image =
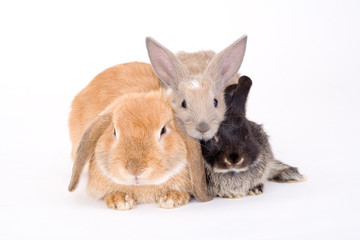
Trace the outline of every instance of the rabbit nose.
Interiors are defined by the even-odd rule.
[[[200,133],[204,133],[208,131],[210,128],[209,124],[205,123],[207,122],[201,121],[203,122],[200,122],[196,128]]]
[[[144,171],[141,169],[130,169],[128,168],[129,173],[134,176],[137,177],[140,175],[142,175],[140,174]]]
[[[130,174],[134,175],[136,177],[143,173],[145,167],[144,163],[138,160],[134,159],[130,159],[127,163],[126,168]]]
[[[238,153],[231,153],[229,156],[229,158],[232,164],[236,164],[240,163],[240,159]]]

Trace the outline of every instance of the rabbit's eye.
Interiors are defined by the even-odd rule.
[[[160,136],[161,136],[166,133],[166,127],[165,126],[161,129]]]
[[[113,136],[116,137],[116,129],[114,128],[113,132]]]
[[[215,107],[219,106],[218,105],[218,101],[215,97],[214,99],[214,103],[213,101]]]
[[[187,105],[186,100],[183,100],[181,105],[183,108],[187,108]]]
[[[165,124],[162,129],[161,129],[159,134],[157,138],[159,142],[160,141],[161,141],[164,134],[165,134],[169,131],[168,130],[166,126]]]

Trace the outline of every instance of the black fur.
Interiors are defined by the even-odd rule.
[[[252,82],[250,78],[244,76],[239,79],[239,84],[235,84],[231,85],[225,89],[225,102],[228,107],[226,112],[225,119],[220,126],[216,137],[206,142],[202,141],[202,151],[206,161],[209,164],[213,167],[224,169],[239,169],[246,168],[258,158],[260,145],[261,145],[261,136],[257,136],[254,132],[249,121],[246,120],[246,111],[245,109],[246,101]],[[226,159],[233,164],[229,164],[223,160]],[[242,157],[243,159],[241,164],[238,163]]]
[[[238,84],[230,85],[225,89],[224,94],[227,109],[225,119],[221,124],[217,134],[210,140],[201,142],[202,151],[206,164],[207,177],[210,190],[215,197],[217,195],[223,197],[244,195],[250,192],[262,193],[263,189],[263,184],[266,179],[273,179],[281,182],[302,180],[303,176],[294,168],[275,160],[272,153],[267,134],[263,130],[262,126],[246,119],[246,102],[252,83],[251,79],[245,75],[239,78]]]

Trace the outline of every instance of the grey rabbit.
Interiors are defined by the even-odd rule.
[[[297,168],[285,164],[275,159],[269,143],[268,137],[262,126],[254,122],[247,120],[245,107],[248,95],[252,82],[248,76],[243,76],[238,79],[238,84],[234,84],[227,87],[224,92],[224,96],[227,109],[225,119],[220,125],[218,132],[212,139],[205,141],[201,141],[202,152],[204,157],[209,191],[212,196],[216,196],[230,198],[238,198],[247,195],[257,195],[262,193],[264,184],[266,180],[270,180],[278,182],[294,182],[304,180],[304,176],[300,174]]]
[[[161,87],[167,89],[169,94],[172,98],[172,107],[181,128],[185,133],[195,139],[202,140],[207,140],[213,137],[217,131],[220,124],[224,117],[226,108],[223,96],[223,91],[227,85],[236,83],[238,79],[237,74],[243,60],[246,48],[247,36],[244,35],[222,51],[218,53],[211,51],[203,51],[192,53],[181,52],[176,55],[149,36],[146,40],[146,44],[150,61],[155,73],[161,81]]]

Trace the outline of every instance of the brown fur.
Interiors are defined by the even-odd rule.
[[[79,141],[83,133],[90,122],[111,103],[116,99],[124,94],[132,92],[148,92],[154,90],[158,90],[160,87],[160,82],[154,73],[150,64],[134,62],[135,63],[129,63],[116,65],[105,70],[96,76],[74,99],[72,105],[72,109],[69,120],[70,137],[73,145],[72,157],[74,159]]]
[[[192,75],[203,74],[205,70],[213,58],[216,54],[214,51],[208,50],[210,51],[201,51],[192,53],[188,53],[183,51],[177,53],[176,55],[180,61],[181,62],[186,66],[188,70]]]
[[[151,202],[158,202],[161,207],[175,207],[187,203],[190,192],[200,200],[210,200],[206,186],[205,176],[200,147],[196,141],[183,133],[178,127],[170,105],[171,100],[160,87],[159,81],[153,72],[150,65],[145,63],[129,63],[112,67],[99,74],[89,85],[76,96],[73,102],[69,122],[70,134],[73,145],[72,153],[74,160],[74,166],[72,180],[69,186],[70,191],[75,189],[82,169],[85,162],[89,161],[88,193],[97,198],[105,198],[108,207],[125,210],[133,207],[132,201],[144,203]],[[157,147],[156,135],[165,124],[168,132],[164,136],[163,147]],[[132,175],[141,174],[143,183],[138,185],[130,181]],[[177,173],[171,171],[185,161],[188,164]],[[159,202],[164,193],[173,196],[167,201]],[[117,139],[113,135],[115,126]],[[162,183],[164,176],[169,179]],[[158,91],[148,92],[152,90]]]
[[[80,175],[87,161],[91,158],[93,154],[98,140],[105,130],[110,124],[112,120],[112,116],[109,114],[100,116],[93,121],[90,126],[87,130],[83,135],[83,139],[87,140],[88,139],[93,139],[93,141],[81,141],[78,147],[76,157],[77,161],[74,162],[73,173],[69,187],[69,191],[73,191],[77,187]]]
[[[180,53],[176,56],[153,40],[148,38],[147,45],[151,62],[156,73],[162,81],[157,78],[149,64],[141,63],[133,63],[118,65],[110,68],[101,73],[84,89],[74,99],[69,121],[70,135],[73,145],[72,156],[75,161],[72,180],[68,190],[74,190],[78,182],[81,170],[90,159],[95,143],[87,144],[89,136],[96,136],[92,141],[99,141],[98,146],[105,144],[103,147],[111,145],[111,139],[104,139],[98,133],[104,130],[104,135],[109,136],[109,128],[105,131],[97,121],[101,117],[97,117],[105,108],[113,103],[120,96],[130,93],[142,93],[171,87],[172,107],[175,112],[177,122],[181,128],[187,135],[182,133],[187,149],[187,157],[189,164],[188,176],[191,180],[193,194],[199,201],[207,201],[211,199],[206,187],[204,167],[199,142],[187,136],[188,135],[196,139],[209,139],[216,133],[225,113],[225,105],[222,93],[224,88],[232,79],[241,65],[246,45],[246,36],[244,36],[218,54],[211,51],[190,54]],[[149,148],[149,144],[144,144],[136,139],[131,142],[124,141],[123,146],[133,146],[135,154],[123,157],[131,159],[130,163],[123,166],[117,166],[118,161],[107,162],[103,168],[114,171],[119,167],[124,167],[136,175],[146,168],[146,164],[141,161],[142,157],[133,157],[142,150]],[[96,149],[94,159],[107,159],[105,155],[109,150],[101,152]],[[210,130],[204,133],[199,132],[199,125],[205,121],[209,121],[204,125],[209,125]],[[181,108],[181,102],[186,99],[189,103],[189,109],[185,110]],[[92,190],[96,188],[89,187],[89,192],[96,197],[103,194]],[[134,128],[130,128],[135,135],[146,136]],[[94,171],[91,179],[97,179],[100,171]],[[96,168],[91,160],[89,174]],[[195,88],[191,87],[193,80],[200,86]],[[121,128],[125,135],[128,126]],[[93,127],[85,131],[93,120]],[[119,149],[115,154],[121,154],[123,150]],[[218,107],[214,105],[215,98],[218,102]],[[114,120],[115,127],[118,123]],[[125,114],[126,119],[130,116]],[[115,172],[108,172],[115,175]],[[155,172],[151,174],[155,177]],[[117,177],[121,179],[121,174]]]
[[[190,53],[182,51],[177,53],[176,55],[181,62],[185,65],[191,75],[203,75],[211,62],[216,55],[215,51],[209,50],[207,51],[200,51],[192,53]],[[233,77],[232,77],[230,81],[226,83],[222,89],[224,89],[228,86],[233,84],[237,84],[240,74],[238,73]],[[213,79],[216,76],[212,76]]]

